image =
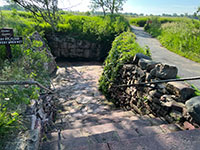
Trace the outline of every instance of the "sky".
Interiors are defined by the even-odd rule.
[[[123,8],[124,8],[123,12],[127,12],[148,14],[161,15],[162,13],[171,14],[175,13],[180,14],[186,14],[184,13],[193,14],[197,9],[199,5],[200,7],[200,0],[127,0]],[[90,5],[90,0],[59,0],[59,8],[65,8],[65,10],[82,11],[88,11],[90,10],[88,6]],[[3,5],[3,3],[6,4],[2,1],[4,0],[0,0],[0,5]]]

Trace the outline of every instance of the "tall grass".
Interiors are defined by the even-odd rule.
[[[197,62],[200,62],[200,28],[196,26],[193,22],[188,23],[186,22],[176,22],[172,23],[167,23],[162,25],[161,28],[161,33],[159,36],[160,41],[162,44],[164,46],[170,50],[185,57]]]
[[[180,21],[190,22],[191,20],[191,19],[183,17],[155,17],[158,18],[157,19],[161,24],[169,22],[182,22]],[[131,22],[129,23],[140,27],[144,27],[146,23],[148,20],[152,20],[152,18],[156,18],[154,17],[149,16],[145,17],[139,17],[131,18],[129,22]]]
[[[150,24],[145,25],[145,30],[149,32],[153,37],[157,37],[160,41],[162,45],[166,47],[168,49],[180,55],[197,62],[200,62],[200,21],[186,18],[182,18],[184,19],[165,23],[161,23],[161,19],[157,18],[152,18],[152,23]]]

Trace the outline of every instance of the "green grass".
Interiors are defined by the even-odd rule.
[[[67,13],[65,14],[61,14],[60,18],[61,18],[56,27],[58,29],[54,33],[57,35],[65,37],[66,36],[70,36],[76,39],[81,40],[86,40],[90,42],[97,43],[101,46],[101,59],[105,58],[107,54],[111,47],[111,44],[115,38],[115,37],[125,31],[129,31],[130,29],[129,21],[124,17],[120,15],[108,15],[104,17],[102,16],[88,16],[74,15]],[[0,20],[0,27],[5,27],[5,26],[9,27],[14,28],[14,34],[20,36],[24,36],[28,35],[33,32],[36,31],[40,32],[44,37],[48,37],[48,35],[52,36],[52,28],[49,24],[45,22],[40,18],[35,19],[31,13],[19,11],[2,11],[2,16]],[[1,53],[0,56],[1,58]]]
[[[164,20],[163,18],[153,17],[152,19],[151,17],[152,23],[150,24],[146,24],[144,28],[148,32],[154,37],[158,38],[163,46],[172,51],[180,55],[196,62],[200,62],[200,21],[187,18],[174,18],[174,22],[173,19],[169,21]]]
[[[146,16],[148,17],[141,17],[129,18],[130,25],[131,24],[141,27],[144,27],[146,23],[148,20],[153,20],[151,19],[155,17]],[[158,20],[161,24],[169,22],[182,22],[180,21],[190,22],[191,20],[191,19],[183,17],[157,17]],[[196,22],[198,22],[197,20]]]

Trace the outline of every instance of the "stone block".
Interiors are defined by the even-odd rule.
[[[151,70],[150,74],[155,77],[162,79],[172,79],[176,78],[178,71],[177,67],[175,66],[171,66],[167,64],[157,64],[154,69]]]
[[[185,101],[189,99],[193,96],[194,96],[194,94],[195,90],[188,85],[184,83],[176,82],[171,82],[167,84],[166,89],[172,94],[177,95],[175,96],[179,97],[179,101],[183,102],[184,104],[185,102]]]
[[[141,68],[141,69],[150,71],[151,70],[159,63],[148,59],[141,58],[138,63],[138,64]]]
[[[160,98],[163,94],[157,91],[157,90],[153,90],[149,92],[149,95],[152,97]]]
[[[200,124],[200,96],[197,96],[190,99],[191,100],[186,101],[186,105],[185,103],[187,111],[194,120],[199,124]]]
[[[136,64],[138,64],[139,60],[143,58],[149,60],[151,60],[151,58],[141,53],[137,53],[134,57],[133,59],[133,63]]]

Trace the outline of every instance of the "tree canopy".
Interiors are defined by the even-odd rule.
[[[27,10],[31,12],[37,17],[42,17],[44,21],[48,23],[52,26],[55,31],[56,29],[56,25],[59,19],[58,10],[58,0],[13,0],[13,1]]]
[[[125,0],[91,0],[91,7],[93,10],[97,10],[97,9],[101,8],[105,16],[106,12],[110,12],[112,14],[116,13],[115,12],[117,13],[122,10],[123,10],[123,4],[127,1]]]

